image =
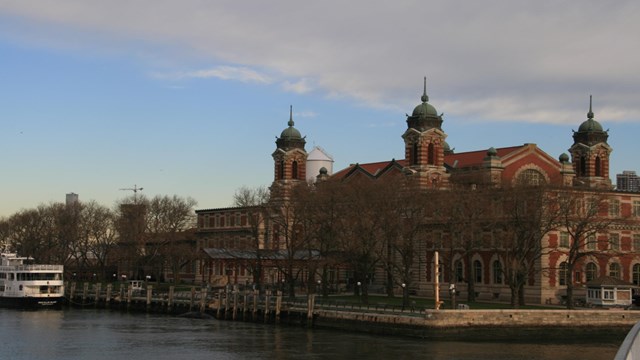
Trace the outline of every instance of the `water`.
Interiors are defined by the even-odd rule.
[[[0,309],[0,358],[13,360],[110,359],[162,360],[167,359],[355,359],[543,359],[612,359],[623,339],[618,343],[598,343],[597,339],[578,344],[572,343],[535,344],[527,343],[485,343],[428,341],[420,339],[381,336],[285,326],[277,326],[239,322],[191,319],[158,315],[132,314],[102,310],[24,311]]]

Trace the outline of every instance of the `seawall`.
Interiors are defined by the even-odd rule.
[[[347,330],[389,335],[399,335],[435,339],[476,340],[494,340],[517,339],[521,341],[557,340],[588,341],[596,336],[600,339],[623,340],[626,334],[640,319],[640,311],[610,310],[429,310],[419,316],[337,311],[315,310],[313,321],[313,327]]]

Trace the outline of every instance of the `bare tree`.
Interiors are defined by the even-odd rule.
[[[381,228],[380,217],[376,215],[378,210],[372,196],[376,190],[376,184],[368,179],[356,178],[345,183],[344,214],[340,220],[340,240],[341,250],[354,271],[355,293],[360,295],[363,302],[368,304],[368,287],[376,268],[380,262],[380,247],[383,246],[380,238]]]
[[[81,216],[80,238],[81,248],[78,250],[85,254],[85,258],[91,260],[97,268],[103,278],[107,278],[106,270],[112,259],[113,252],[117,242],[116,221],[115,214],[108,208],[93,201],[84,204]]]
[[[517,186],[496,192],[503,206],[502,228],[500,233],[502,237],[497,251],[502,261],[505,265],[504,278],[511,291],[511,304],[515,309],[524,304],[524,287],[529,279],[536,272],[535,263],[549,249],[543,248],[543,238],[551,231],[558,227],[558,209],[553,196],[549,196],[548,188],[541,186]]]
[[[558,193],[559,231],[566,231],[568,244],[559,244],[561,248],[567,245],[565,281],[567,287],[566,292],[566,307],[571,310],[574,306],[574,281],[572,276],[578,264],[587,256],[602,256],[602,252],[598,250],[598,234],[607,232],[611,225],[621,220],[619,215],[612,217],[608,216],[608,202],[614,199],[608,199],[604,193],[565,190]]]
[[[144,258],[146,267],[151,267],[156,278],[160,278],[164,271],[166,264],[172,264],[168,267],[174,271],[183,268],[195,260],[195,238],[190,234],[185,234],[187,230],[195,228],[195,215],[194,208],[198,202],[191,198],[183,198],[176,195],[170,196],[161,196],[157,195],[148,202],[148,210],[146,218],[147,224],[145,251],[146,255]],[[185,251],[184,247],[194,249],[193,251]],[[177,281],[177,273],[173,278]]]
[[[255,259],[248,259],[247,263],[250,269],[256,288],[262,291],[263,274],[264,264],[263,256],[266,220],[268,218],[267,211],[267,207],[269,202],[270,194],[269,190],[265,187],[258,187],[254,188],[244,187],[240,187],[235,193],[233,197],[234,205],[247,210],[247,222],[250,229],[252,241],[250,245],[250,249],[255,255]]]

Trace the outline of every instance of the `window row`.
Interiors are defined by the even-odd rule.
[[[226,227],[247,226],[247,219],[245,215],[237,214],[224,214],[222,215],[214,215],[201,217],[199,221],[200,223],[200,227],[216,228],[219,227]]]
[[[587,282],[593,281],[599,277],[600,272],[595,262],[588,262],[585,267],[585,276],[584,281]],[[606,275],[613,278],[623,280],[623,271],[622,267],[619,263],[613,262],[607,265]],[[566,285],[570,279],[567,262],[562,262],[558,268],[558,284],[562,286]],[[632,266],[631,273],[632,283],[635,285],[640,285],[640,264],[635,264]],[[582,282],[582,276],[580,272],[576,270],[575,275],[575,282]]]
[[[466,275],[463,261],[457,260],[454,265],[452,282],[458,283],[471,281],[480,284],[485,282],[484,275],[484,264],[479,260],[474,260],[472,263],[471,272],[468,276],[471,278],[469,280]],[[491,284],[504,284],[504,272],[502,264],[499,260],[493,260],[491,267]],[[444,280],[442,277],[443,273],[442,265],[441,263],[440,276],[440,281]]]
[[[618,251],[622,250],[620,234],[616,233],[609,233],[606,239],[598,239],[595,235],[591,235],[585,240],[583,245],[585,250],[611,250]],[[558,247],[563,248],[567,248],[571,247],[572,242],[568,233],[562,231],[559,235]],[[635,251],[640,251],[640,234],[633,234],[631,237],[630,250]]]

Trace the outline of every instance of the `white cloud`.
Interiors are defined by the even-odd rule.
[[[458,0],[425,3],[418,0],[371,3],[365,0],[308,2],[278,0],[267,2],[207,1],[187,0],[178,2],[153,0],[119,1],[42,0],[37,2],[0,1],[0,14],[31,23],[44,30],[32,34],[34,41],[49,37],[74,35],[87,46],[116,46],[121,41],[127,53],[133,40],[138,45],[147,43],[149,53],[159,48],[175,57],[173,68],[193,68],[189,61],[232,65],[172,74],[176,78],[215,78],[267,84],[280,81],[284,91],[306,94],[311,91],[380,108],[396,108],[405,113],[418,103],[422,88],[422,76],[427,75],[431,103],[441,111],[468,117],[558,123],[571,114],[573,119],[584,112],[584,99],[593,94],[601,100],[602,117],[608,117],[603,110],[613,108],[610,119],[639,120],[637,100],[640,90],[640,49],[635,36],[640,30],[636,16],[640,11],[640,2],[631,0],[611,2],[585,0],[578,4],[544,0],[533,2],[525,0],[492,0],[477,2]],[[61,28],[67,31],[45,31]],[[280,79],[302,79],[284,82]]]
[[[310,118],[317,117],[318,114],[316,112],[312,111],[304,111],[300,112],[294,112],[294,114],[293,114],[295,118],[301,117],[302,118]]]
[[[307,79],[301,79],[300,81],[294,82],[284,81],[282,85],[283,89],[288,92],[293,92],[299,94],[304,94],[309,92],[313,90],[313,88],[311,85],[310,81]]]
[[[189,78],[198,78],[202,79],[211,78],[216,78],[224,80],[232,80],[244,82],[253,82],[257,83],[268,84],[272,82],[271,78],[254,70],[245,67],[223,66],[219,66],[210,69],[206,69],[184,72],[162,73],[153,73],[152,76],[156,78],[163,79],[179,80]]]

